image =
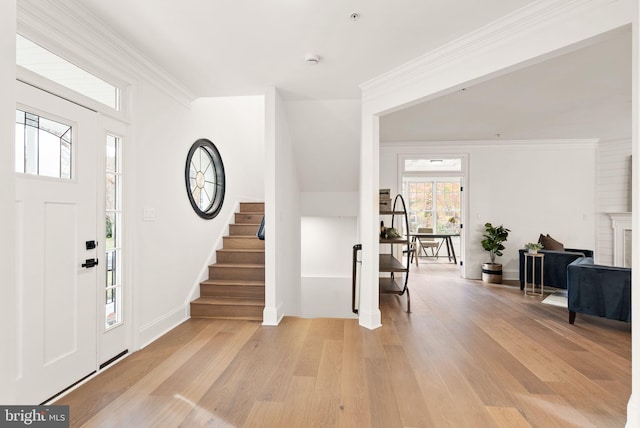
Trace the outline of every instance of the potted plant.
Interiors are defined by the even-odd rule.
[[[457,218],[455,217],[450,217],[448,220],[447,224],[447,228],[451,233],[455,233],[456,232],[457,224]]]
[[[483,249],[489,252],[491,262],[482,264],[482,278],[484,282],[501,283],[502,279],[502,265],[498,263],[495,263],[496,256],[503,256],[502,250],[506,247],[502,244],[507,241],[510,230],[506,228],[502,225],[495,227],[490,223],[484,224],[485,230],[482,241],[481,242]]]
[[[533,254],[537,254],[538,251],[543,248],[543,245],[540,243],[532,243],[530,242],[524,245],[525,249],[527,249],[529,254],[530,253]]]

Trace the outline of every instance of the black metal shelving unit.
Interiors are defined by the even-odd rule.
[[[385,294],[407,295],[407,312],[410,312],[410,294],[408,286],[409,271],[411,258],[412,249],[410,240],[408,219],[405,201],[402,195],[398,194],[394,199],[392,211],[380,210],[380,217],[391,216],[391,227],[395,228],[399,228],[401,222],[404,221],[404,236],[397,238],[388,238],[381,236],[379,240],[380,244],[389,244],[391,247],[391,254],[379,254],[379,273],[389,273],[388,277],[379,276],[379,287],[380,293]],[[401,245],[407,248],[403,252],[406,256],[406,263],[394,256],[394,246]]]

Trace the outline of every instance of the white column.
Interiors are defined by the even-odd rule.
[[[269,237],[265,241],[265,307],[263,313],[263,325],[278,325],[283,315],[277,301],[277,262],[276,245],[277,241],[276,184],[276,90],[273,86],[265,90],[265,229]]]
[[[379,260],[378,256],[379,252],[378,234],[379,208],[378,204],[379,192],[379,118],[363,109],[362,118],[362,128],[360,160],[360,218],[359,231],[362,248],[361,256],[362,260],[360,286],[359,325],[371,329],[381,326],[381,316],[379,308],[379,291],[378,278]]]

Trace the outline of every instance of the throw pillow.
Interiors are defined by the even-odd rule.
[[[547,234],[546,236],[541,235],[540,237],[540,241],[539,242],[543,245],[543,249],[555,251],[564,251],[564,245]]]

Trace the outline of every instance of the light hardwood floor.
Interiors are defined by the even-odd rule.
[[[540,304],[540,297],[524,296],[517,286],[486,284],[458,279],[453,264],[422,263],[419,268],[412,266],[410,281],[413,313],[406,314],[404,297],[381,295],[383,327],[372,331],[359,327],[356,320],[285,318],[279,327],[262,327],[259,322],[195,319],[187,321],[152,344],[120,362],[58,401],[70,405],[72,426],[101,427],[453,427],[624,427],[631,384],[631,325],[578,314],[575,326],[569,324],[566,309]]]

